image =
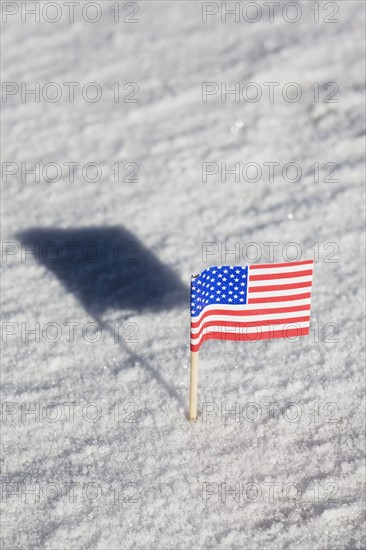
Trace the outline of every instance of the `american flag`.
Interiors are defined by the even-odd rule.
[[[276,264],[258,264],[247,266],[219,266],[209,267],[196,276],[192,277],[191,290],[191,351],[198,351],[202,343],[210,339],[255,341],[261,339],[284,338],[308,335],[310,326],[310,309],[313,272],[313,260]]]

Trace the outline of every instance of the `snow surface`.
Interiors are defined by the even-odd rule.
[[[65,171],[58,183],[22,181],[18,172],[3,184],[3,242],[100,242],[111,251],[113,242],[137,242],[138,264],[108,261],[83,263],[80,257],[56,262],[38,261],[29,253],[23,262],[20,252],[8,256],[3,266],[3,320],[20,328],[4,345],[2,376],[3,413],[2,424],[2,509],[1,532],[3,549],[24,548],[131,548],[360,549],[365,547],[364,515],[363,278],[364,28],[365,4],[357,1],[339,1],[338,24],[313,23],[309,3],[301,2],[305,16],[293,25],[279,17],[272,23],[221,22],[218,15],[202,23],[200,2],[139,2],[139,24],[113,23],[105,1],[102,20],[93,25],[76,15],[74,23],[21,22],[15,15],[3,27],[3,80],[17,82],[99,82],[105,91],[99,103],[87,103],[77,92],[75,102],[20,101],[18,93],[3,104],[3,162],[34,163],[99,162],[104,174],[98,183],[83,182],[80,170],[71,184]],[[189,358],[189,276],[210,265],[235,262],[233,255],[223,260],[218,253],[202,261],[203,242],[227,243],[230,248],[256,242],[263,250],[261,261],[270,260],[265,242],[279,242],[274,259],[283,261],[282,246],[297,241],[305,259],[314,257],[313,243],[320,243],[313,291],[311,335],[296,343],[283,340],[257,343],[207,342],[199,352],[199,419],[195,424],[187,421]],[[218,95],[203,104],[201,97],[202,82],[258,82],[300,83],[304,93],[300,101],[221,102]],[[258,183],[220,181],[219,174],[202,184],[202,162],[262,163],[298,161],[304,176],[297,184],[263,177]],[[21,335],[21,328],[32,328],[56,322],[65,330],[56,344]],[[139,164],[139,183],[114,183],[109,166],[115,162]],[[139,103],[115,103],[108,87],[116,83],[137,82]],[[338,103],[315,103],[309,87],[318,81],[321,88],[330,81],[339,84]],[[315,181],[310,166],[335,161],[340,167],[336,182]],[[94,322],[104,328],[101,339],[93,344],[82,338],[81,326]],[[156,285],[145,295],[143,266],[148,265]],[[240,406],[240,419],[220,416],[221,403],[229,409]],[[329,342],[329,322],[339,326],[338,342]],[[138,343],[122,342],[134,327],[138,325]],[[121,341],[115,341],[111,323],[121,324]],[[202,416],[203,403],[211,402],[215,415]],[[78,323],[71,343],[65,322]],[[335,263],[326,261],[333,249],[325,244],[336,243]],[[220,490],[237,488],[241,493],[225,495]],[[23,414],[38,406],[40,415]],[[70,414],[70,402],[75,402],[73,418]]]

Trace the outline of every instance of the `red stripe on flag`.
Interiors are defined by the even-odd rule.
[[[315,262],[312,260],[304,260],[306,261],[293,262],[289,262],[277,264],[258,264],[250,265],[249,268],[250,270],[255,269],[278,268],[283,268],[296,266],[305,265],[311,265]]]
[[[275,285],[255,287],[250,287],[250,282],[249,285],[249,290],[250,294],[252,294],[258,292],[283,291],[300,288],[310,287],[312,286],[312,282],[310,280],[309,282],[297,283],[279,285]]]
[[[305,299],[309,299],[311,295],[310,293],[302,293],[304,294],[300,294],[288,296],[268,297],[262,298],[251,298],[248,300],[248,304],[265,303],[280,302],[285,301],[289,301]]]
[[[307,271],[285,272],[280,272],[273,274],[250,275],[250,281],[254,281],[274,279],[290,278],[306,276],[311,276],[313,272],[312,270],[305,270]]]

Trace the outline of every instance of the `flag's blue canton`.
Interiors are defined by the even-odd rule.
[[[247,295],[248,267],[236,266],[214,266],[205,270],[196,278],[192,279],[191,290],[191,314],[193,317],[199,315],[205,306],[214,304],[227,305],[244,305],[247,301]]]

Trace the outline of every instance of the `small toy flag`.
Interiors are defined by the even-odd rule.
[[[215,266],[207,268],[198,275],[192,277],[191,288],[191,377],[190,400],[190,419],[195,419],[197,415],[197,399],[194,394],[197,393],[197,353],[202,343],[210,339],[255,341],[261,339],[284,338],[309,335],[311,294],[314,260],[301,261],[276,264],[256,264],[248,266]]]

